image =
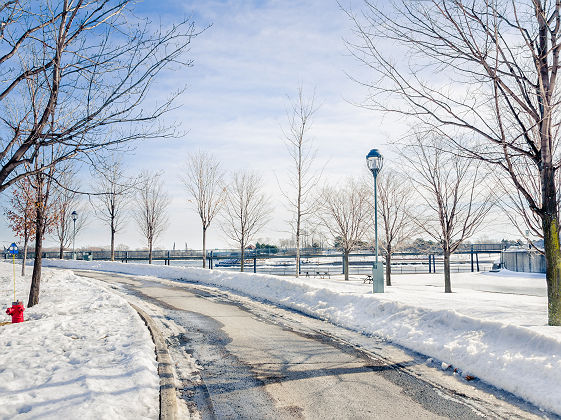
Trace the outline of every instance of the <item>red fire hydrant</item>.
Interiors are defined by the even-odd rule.
[[[23,313],[25,309],[22,302],[21,301],[17,301],[12,303],[12,307],[9,307],[6,311],[6,313],[12,317],[12,323],[19,323],[24,321]]]

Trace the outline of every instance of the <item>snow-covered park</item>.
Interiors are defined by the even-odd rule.
[[[178,267],[152,266],[144,264],[48,260],[44,265],[53,267],[91,269],[162,278],[169,280],[198,282],[296,310],[350,329],[384,337],[389,341],[426,355],[428,363],[440,369],[456,370],[459,381],[471,376],[521,397],[546,410],[561,414],[561,327],[547,327],[547,305],[544,275],[523,275],[511,272],[454,274],[452,278],[453,294],[443,294],[442,274],[396,275],[384,294],[371,294],[372,285],[363,284],[361,276],[346,282],[342,279],[294,278]],[[81,280],[69,272],[47,271],[39,305],[25,312],[25,324],[1,327],[0,344],[5,350],[0,357],[0,417],[31,410],[30,417],[41,412],[52,413],[57,402],[56,414],[79,407],[85,413],[96,409],[108,418],[126,411],[130,418],[154,417],[157,406],[157,380],[152,343],[144,325],[124,301],[93,280]],[[1,264],[2,301],[8,304],[13,299],[11,265]],[[18,296],[26,297],[30,279],[17,278]],[[120,318],[117,326],[110,320]]]

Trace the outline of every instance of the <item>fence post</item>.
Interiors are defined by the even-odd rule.
[[[433,272],[432,271],[432,267],[431,254],[428,255],[429,261],[429,273]]]
[[[476,259],[476,262],[477,272],[481,271],[480,270],[478,257],[478,253],[476,251],[475,255]]]
[[[257,271],[257,266],[256,262],[257,260],[256,256],[254,256],[253,261],[253,272],[256,273]]]
[[[473,245],[472,243],[470,251],[471,267],[471,272],[474,272],[474,258]]]
[[[128,263],[128,251],[125,251],[125,263]]]

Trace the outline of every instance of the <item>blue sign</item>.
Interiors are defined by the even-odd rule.
[[[14,243],[12,243],[8,249],[9,253],[12,254],[18,254],[18,248],[16,244]]]

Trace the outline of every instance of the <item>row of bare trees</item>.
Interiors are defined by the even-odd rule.
[[[73,239],[88,223],[88,207],[85,202],[86,194],[80,192],[77,172],[66,164],[61,166],[62,172],[52,167],[47,176],[40,172],[33,176],[18,181],[13,189],[9,207],[4,210],[13,232],[22,239],[24,244],[22,266],[22,275],[25,275],[25,263],[29,240],[34,238],[37,244],[36,226],[37,208],[40,208],[41,227],[41,242],[46,234],[52,234],[59,244],[59,256],[62,260],[64,250],[69,247]],[[128,212],[132,213],[151,250],[154,240],[163,232],[166,223],[167,201],[160,175],[144,172],[137,178],[126,178],[118,161],[114,161],[105,167],[103,172],[96,170],[98,177],[92,189],[95,193],[89,194],[94,213],[109,228],[111,247],[111,260],[114,260],[115,234],[122,229]],[[134,210],[128,209],[129,205],[134,206]],[[74,212],[78,214],[77,218],[72,217]]]
[[[264,192],[264,186],[262,178],[255,173],[247,171],[237,171],[232,174],[230,182],[226,181],[224,173],[219,170],[219,162],[206,152],[198,151],[189,155],[185,168],[183,180],[188,197],[188,201],[197,213],[201,221],[202,229],[203,267],[206,267],[206,234],[216,216],[220,216],[220,225],[224,234],[239,247],[241,255],[241,271],[244,271],[245,251],[253,236],[259,232],[269,220],[272,209],[269,198]]]
[[[408,167],[407,175],[386,169],[379,178],[379,207],[381,242],[386,262],[386,283],[391,286],[391,257],[394,252],[416,233],[422,233],[435,239],[440,245],[444,254],[445,292],[451,292],[450,257],[464,241],[472,236],[480,227],[492,206],[493,200],[482,180],[484,176],[481,166],[457,154],[444,150],[438,133],[429,129],[426,133],[418,132],[405,142],[406,147],[402,147],[400,160]],[[284,204],[292,216],[288,222],[295,239],[296,249],[295,276],[299,275],[302,224],[311,222],[331,235],[343,252],[345,279],[349,276],[349,253],[364,243],[372,243],[373,195],[367,181],[350,179],[337,185],[320,187],[322,171],[315,167],[315,148],[310,133],[313,115],[316,111],[314,94],[308,98],[300,86],[294,99],[289,100],[287,129],[283,130],[285,143],[292,165],[286,182],[278,182]],[[239,246],[241,253],[241,264],[243,269],[245,249],[252,235],[257,232],[267,220],[270,206],[265,196],[261,193],[262,183],[256,175],[245,173],[235,173],[231,184],[226,186],[223,173],[218,170],[218,162],[205,152],[198,152],[189,156],[183,180],[191,203],[201,219],[203,252],[206,257],[206,234],[214,217],[222,211],[221,227],[227,237]]]
[[[386,261],[386,284],[391,285],[391,255],[416,233],[423,233],[432,237],[440,244],[444,256],[445,292],[452,292],[450,273],[450,257],[464,241],[468,239],[478,230],[488,214],[493,204],[492,196],[483,183],[484,175],[480,167],[468,159],[442,150],[438,138],[432,133],[418,133],[402,152],[402,160],[408,163],[407,175],[387,168],[378,177],[381,243]],[[217,171],[217,162],[204,152],[199,152],[189,157],[184,182],[192,203],[201,220],[204,246],[208,228],[216,215],[222,214],[220,222],[223,232],[240,248],[242,271],[245,250],[252,236],[260,230],[268,220],[270,205],[268,199],[262,192],[262,182],[257,175],[243,172],[235,173],[231,183],[226,185],[222,174]],[[345,278],[349,278],[348,262],[350,252],[365,243],[372,243],[373,231],[373,193],[370,179],[348,180],[336,184],[307,190],[306,202],[313,203],[309,210],[300,212],[300,224],[305,214],[306,220],[320,226],[336,240],[344,255],[344,266]],[[294,177],[296,201],[292,202],[294,211],[298,211],[298,177]]]
[[[444,280],[445,292],[452,292],[450,272],[450,257],[462,243],[473,235],[484,221],[493,204],[490,195],[482,185],[479,171],[467,160],[454,155],[448,155],[431,146],[429,142],[418,139],[418,143],[410,145],[403,156],[411,165],[406,175],[387,168],[378,175],[378,186],[379,238],[385,260],[387,286],[391,285],[391,256],[416,234],[422,233],[434,238],[441,247],[444,258]],[[350,252],[365,243],[373,243],[373,218],[374,212],[373,193],[370,179],[360,182],[350,179],[336,187],[332,186],[324,187],[319,196],[316,217],[324,228],[337,240],[344,254],[344,279],[348,279],[348,256]]]

